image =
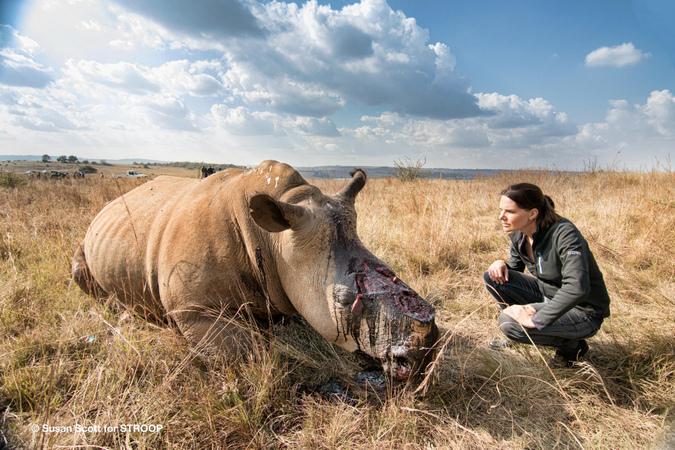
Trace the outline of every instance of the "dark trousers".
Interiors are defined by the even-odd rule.
[[[502,312],[499,317],[499,326],[502,332],[511,340],[522,343],[533,343],[538,345],[555,347],[563,352],[571,352],[575,350],[580,340],[594,335],[600,327],[602,320],[575,306],[551,324],[539,330],[535,328],[529,328],[525,329],[513,319]],[[498,284],[491,280],[486,271],[483,277],[487,290],[495,298],[502,309],[514,304],[529,305],[538,310],[544,305],[547,300],[541,291],[535,277],[509,269],[508,274],[509,280],[503,284]]]

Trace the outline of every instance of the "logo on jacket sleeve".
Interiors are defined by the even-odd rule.
[[[567,256],[571,256],[575,255],[577,256],[581,256],[582,253],[580,251],[574,250],[568,250],[567,252]]]

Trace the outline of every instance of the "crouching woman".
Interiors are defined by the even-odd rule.
[[[500,213],[499,218],[504,231],[510,234],[511,245],[508,260],[495,260],[484,274],[484,281],[487,289],[502,309],[499,319],[500,329],[511,341],[494,340],[489,344],[494,348],[507,346],[512,341],[553,347],[557,350],[550,364],[560,367],[569,367],[590,349],[585,339],[595,334],[599,329],[604,318],[608,317],[610,301],[602,275],[585,239],[573,223],[557,214],[553,202],[538,186],[528,183],[510,185],[501,194],[499,205]],[[531,275],[523,273],[526,267]]]

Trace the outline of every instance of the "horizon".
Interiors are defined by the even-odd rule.
[[[675,17],[675,5],[662,0],[547,3],[528,1],[513,5],[491,0],[479,3],[413,2],[394,0],[279,2],[243,0],[215,0],[196,6],[173,0],[168,4],[154,0],[66,1],[7,0],[0,3],[0,152],[15,155],[97,153],[104,160],[210,161],[250,166],[269,158],[300,166],[392,166],[397,159],[426,160],[432,168],[516,170],[545,166],[554,170],[582,170],[589,164],[626,170],[648,171],[669,164],[675,140],[675,30],[669,25]]]
[[[143,158],[116,158],[80,157],[74,154],[78,159],[74,162],[65,162],[61,164],[91,164],[98,165],[102,163],[107,163],[113,165],[140,165],[147,164],[151,165],[190,164],[223,165],[230,165],[249,168],[257,166],[261,161],[252,165],[236,164],[229,162],[215,162],[191,160],[158,160]],[[553,167],[523,167],[514,169],[489,167],[479,168],[474,167],[464,168],[432,166],[423,166],[419,169],[425,171],[441,170],[446,171],[498,171],[511,172],[515,171],[552,172],[565,172],[582,173],[588,171],[588,166],[597,165],[597,161],[588,161],[586,166],[578,169],[561,169]],[[292,165],[297,169],[341,168],[390,169],[397,169],[395,163],[391,165],[381,164],[364,165],[342,164]],[[39,162],[45,164],[55,163],[58,156],[71,156],[69,155],[48,155],[52,158],[47,162],[40,161],[41,155],[32,154],[20,155],[8,155],[0,154],[0,162]],[[663,169],[663,165],[651,169],[628,171],[633,172],[646,172]],[[22,157],[31,159],[5,159],[10,157]],[[599,167],[599,170],[617,170],[609,166],[605,169]]]

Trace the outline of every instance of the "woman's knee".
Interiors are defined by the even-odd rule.
[[[498,289],[502,289],[503,285],[499,284],[490,278],[489,272],[485,271],[483,275],[483,281],[485,286],[488,291],[490,291]]]
[[[499,317],[498,321],[500,330],[502,331],[504,335],[513,340],[520,341],[527,341],[527,337],[522,326],[511,317],[502,312]]]

